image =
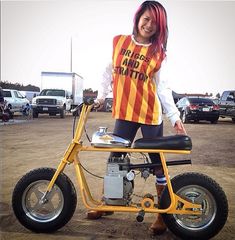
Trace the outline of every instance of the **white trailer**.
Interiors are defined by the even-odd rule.
[[[32,99],[33,115],[34,117],[38,117],[38,114],[46,114],[53,115],[60,114],[60,118],[64,118],[66,111],[69,111],[78,105],[83,102],[83,78],[79,75],[73,72],[41,72],[41,90],[40,94],[36,97]]]
[[[41,90],[46,89],[62,89],[67,91],[70,92],[73,97],[73,105],[78,105],[82,102],[83,98],[83,78],[79,75],[77,73],[71,72],[41,72]]]

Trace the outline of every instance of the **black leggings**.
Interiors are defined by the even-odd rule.
[[[163,135],[163,122],[159,125],[149,125],[133,122],[122,120],[117,119],[115,123],[114,131],[114,135],[115,134],[123,138],[128,139],[133,143],[134,139],[139,128],[140,128],[143,136],[143,138],[151,138],[162,137]],[[153,164],[154,163],[160,163],[160,155],[157,153],[149,153],[149,156]],[[111,157],[119,157],[125,153],[113,153],[112,152]]]

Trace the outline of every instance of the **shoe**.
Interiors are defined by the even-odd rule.
[[[154,223],[153,222],[149,229],[153,235],[160,235],[164,233],[167,229],[167,228],[162,218],[161,214],[158,214],[156,219]]]
[[[156,219],[152,224],[149,229],[153,235],[160,235],[164,233],[167,229],[167,228],[164,222],[161,214],[157,214],[157,218]],[[158,206],[160,202],[160,198],[165,186],[163,185],[157,185],[156,183],[156,189],[158,197]]]
[[[97,211],[91,210],[87,212],[87,219],[94,220],[101,218],[103,216],[108,216],[114,214],[114,212],[112,211]]]

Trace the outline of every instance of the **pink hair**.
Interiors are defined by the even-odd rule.
[[[139,20],[143,13],[147,10],[149,10],[155,20],[157,26],[157,30],[155,34],[152,36],[150,40],[152,44],[154,54],[160,54],[160,55],[162,59],[163,60],[166,54],[167,42],[168,36],[167,15],[165,8],[158,2],[156,1],[144,1],[140,6],[136,12],[134,17],[134,21],[133,34],[136,36],[138,33],[138,26]]]

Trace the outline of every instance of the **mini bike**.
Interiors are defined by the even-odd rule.
[[[93,103],[83,103],[74,136],[65,153],[57,169],[47,168],[41,168],[33,170],[22,177],[15,186],[12,198],[13,209],[16,217],[23,226],[35,232],[42,232],[46,233],[55,231],[64,226],[72,217],[75,211],[77,201],[77,197],[74,185],[68,177],[63,172],[67,164],[73,163],[75,170],[83,203],[87,209],[99,211],[112,212],[131,212],[137,214],[137,221],[143,221],[145,213],[161,213],[165,223],[171,232],[182,239],[208,239],[216,235],[223,227],[227,219],[228,213],[228,204],[226,196],[221,187],[214,180],[203,174],[190,172],[181,174],[170,179],[167,166],[186,164],[190,164],[192,160],[174,160],[166,161],[165,154],[190,154],[192,147],[191,139],[187,136],[182,135],[168,136],[150,140],[146,139],[137,139],[131,147],[129,141],[113,134],[106,132],[106,128],[102,128],[92,136],[91,146],[84,146],[81,139],[88,116],[93,106]],[[167,184],[161,196],[160,203],[156,203],[154,199],[154,195],[150,193],[146,194],[136,203],[132,202],[133,194],[135,172],[139,171],[144,180],[151,174],[153,174],[157,164],[153,164],[149,161],[138,164],[133,163],[131,153],[140,153],[144,155],[148,153],[159,153]],[[103,183],[104,188],[102,201],[94,199],[89,188],[79,156],[81,151],[114,152],[124,153],[122,157],[110,158],[107,163],[107,168]]]

